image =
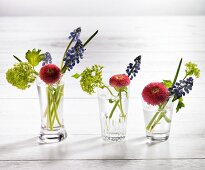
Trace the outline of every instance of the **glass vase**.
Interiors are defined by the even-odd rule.
[[[66,129],[65,131],[63,120],[63,109],[64,83],[62,82],[50,85],[46,84],[38,78],[37,82],[37,86],[40,104],[41,118],[41,129],[40,134],[38,139],[39,143],[54,143],[59,142],[65,139],[67,136]]]
[[[173,112],[173,107],[174,105],[171,98],[168,101],[160,105],[155,106],[147,104],[144,100],[143,103],[143,108],[145,124],[146,132],[146,136],[148,140],[153,141],[166,141],[169,137],[171,125],[172,116]]]
[[[119,91],[117,92],[114,88],[110,87],[109,87],[102,89],[98,89],[98,98],[99,108],[101,127],[101,134],[104,141],[109,142],[118,142],[124,139],[126,135],[126,129],[128,110],[128,105],[129,101],[128,94],[129,88],[126,88],[126,91]]]

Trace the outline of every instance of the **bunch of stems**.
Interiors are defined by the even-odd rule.
[[[59,108],[59,104],[60,106],[62,99],[63,101],[64,84],[57,84],[56,86],[50,85],[49,84],[46,88],[47,96],[47,105],[46,109],[44,113],[44,116],[47,117],[47,128],[49,128],[49,130],[54,130],[55,122],[57,122],[58,126],[62,127],[61,117],[60,119],[58,114]]]

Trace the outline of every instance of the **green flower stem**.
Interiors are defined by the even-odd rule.
[[[116,108],[119,102],[119,100],[117,100],[114,106],[111,111],[110,116],[109,114],[109,119],[111,119]]]
[[[172,121],[166,116],[166,112],[164,111],[162,112],[161,112],[159,116],[158,117],[158,118],[152,126],[150,131],[152,131],[157,124],[159,123],[162,118],[164,118],[167,123],[170,123]]]
[[[149,131],[150,131],[150,129],[153,123],[157,117],[160,112],[158,111],[157,111],[150,121],[146,127],[146,130]]]
[[[119,98],[117,101],[116,101],[114,106],[113,107],[109,116],[109,119],[111,119],[116,108],[118,106],[119,109],[122,115],[122,117],[125,117],[126,116],[123,110],[122,103],[122,93],[121,95],[122,91],[120,89],[118,94]]]
[[[65,61],[63,61],[66,56],[66,52],[67,52],[71,45],[74,40],[74,38],[72,38],[65,51],[64,54],[63,58],[61,62],[61,68],[60,66],[61,72],[62,70],[63,66],[63,62]],[[62,72],[62,73],[63,73],[64,72]]]
[[[98,30],[89,38],[88,39],[83,45],[85,47],[92,39],[98,32]]]
[[[22,60],[20,60],[17,56],[13,55],[13,56],[18,62],[22,62]]]
[[[108,86],[104,86],[101,88],[106,88],[113,97],[116,97],[112,92]]]
[[[174,79],[172,83],[172,86],[176,83],[178,76],[181,66],[182,62],[183,59],[181,58],[176,72]]]
[[[125,116],[122,106],[122,100],[120,100],[118,103],[118,105],[117,105],[122,114],[122,117],[126,117]],[[113,97],[116,97],[112,92],[110,88],[107,86],[103,86],[103,88],[106,88]],[[127,92],[125,91],[126,92],[126,96],[127,96]],[[119,98],[121,99],[121,97]],[[120,95],[121,95],[121,94],[120,93]],[[119,103],[120,103],[121,104],[119,104]]]
[[[120,109],[122,116],[122,117],[126,117],[125,116],[122,105],[122,93],[121,95],[122,91],[120,89],[119,92],[119,102],[120,100],[119,104],[120,102],[119,106],[120,104]]]
[[[166,107],[166,106],[168,102],[167,100],[167,102],[160,106],[159,107],[158,111],[157,111],[147,126],[146,129],[147,130],[150,132],[154,129],[154,127],[158,124],[162,117],[163,118],[164,118],[167,123],[169,123],[172,121],[166,116],[166,112],[162,110]],[[157,121],[156,119],[157,117]]]
[[[55,119],[55,117],[57,121],[60,126],[62,127],[61,123],[60,122],[58,117],[58,113],[57,112],[59,103],[56,102],[56,99],[58,99],[54,96],[56,95],[52,96],[53,110],[52,109],[53,113],[52,115],[53,115],[52,123],[51,121],[51,126],[53,127]],[[57,94],[59,94],[59,91],[56,91]]]
[[[50,130],[53,130],[53,127],[51,125],[51,105],[50,92],[49,85],[47,88],[47,97],[48,107],[47,120],[48,128],[49,126]]]
[[[48,105],[47,105],[45,113],[47,117],[47,125],[51,131],[52,129],[53,131],[53,127],[55,122],[55,119],[61,128],[62,126],[62,125],[59,119],[58,114],[58,108],[63,96],[63,92],[64,86],[62,85],[58,85],[57,88],[55,88],[50,85],[47,88],[47,99]]]
[[[170,118],[167,117],[165,113],[163,116],[163,117],[167,123],[170,123],[171,122]]]
[[[58,86],[57,88],[54,96],[55,100],[53,103],[54,103],[54,113],[55,113],[53,117],[52,124],[53,125],[56,117],[56,119],[60,127],[62,127],[62,124],[60,122],[57,111],[62,97],[63,95],[62,90],[63,92],[63,87],[65,86]]]
[[[157,119],[151,127],[150,131],[152,131],[154,128],[160,121],[165,113],[164,111],[162,112],[158,112],[160,113]]]
[[[167,105],[165,104],[161,105],[159,105],[159,109],[158,110],[152,118],[149,123],[146,127],[146,130],[151,131],[150,129],[152,126],[152,125],[157,117],[160,113],[160,111]]]

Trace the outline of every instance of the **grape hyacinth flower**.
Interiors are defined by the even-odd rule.
[[[80,36],[81,31],[81,27],[78,27],[78,28],[71,32],[69,37],[67,38],[72,39],[74,40],[72,41],[78,41]]]
[[[141,56],[139,56],[135,58],[134,61],[134,65],[133,63],[129,63],[129,65],[127,67],[126,72],[128,76],[130,79],[130,80],[134,79],[132,78],[137,76],[136,75],[140,69],[141,60]]]
[[[63,66],[68,67],[68,71],[70,71],[74,67],[77,62],[77,65],[80,61],[80,59],[83,59],[83,54],[85,50],[81,40],[79,39],[78,39],[74,47],[70,47],[72,48],[70,49],[66,52],[66,56],[63,60],[65,61],[65,65]]]
[[[42,66],[45,66],[47,64],[51,64],[52,62],[52,58],[49,52],[46,52],[44,55],[44,57],[42,61],[43,61],[42,64]]]
[[[179,80],[181,81],[174,83],[176,84],[172,85],[174,86],[168,89],[170,93],[170,95],[174,95],[174,100],[175,100],[183,96],[185,96],[185,94],[188,94],[191,89],[192,91],[193,82],[193,78],[191,77],[189,77],[183,80]]]

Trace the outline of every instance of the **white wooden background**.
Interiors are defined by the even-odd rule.
[[[54,17],[50,18],[24,17],[20,18],[14,17],[0,17],[0,24],[0,169],[97,169],[101,170],[122,169],[201,169],[205,168],[205,99],[204,95],[205,89],[205,17],[200,16],[187,17],[182,17]],[[24,53],[29,49],[36,48],[51,52],[55,63],[59,64],[68,41],[66,38],[71,30],[78,26],[82,26],[82,39],[86,40],[92,33],[98,29],[99,33],[88,46],[84,58],[74,70],[66,75],[64,118],[67,131],[69,135],[67,139],[61,143],[50,145],[40,145],[35,141],[40,129],[40,113],[36,85],[25,91],[20,91],[8,84],[5,79],[5,71],[16,62],[12,57],[13,54],[24,57]],[[105,65],[104,74],[105,80],[115,73],[123,73],[128,63],[133,61],[137,55],[142,55],[142,62],[141,71],[132,82],[131,89],[131,94],[126,141],[119,143],[105,144],[100,137],[100,125],[98,111],[97,95],[89,96],[82,92],[79,86],[79,82],[69,77],[74,73],[82,71],[85,67],[95,64]],[[160,81],[164,79],[172,79],[179,61],[182,56],[185,62],[190,60],[197,63],[201,69],[201,78],[196,80],[192,92],[185,98],[186,108],[179,113],[173,115],[173,119],[170,139],[164,143],[151,144],[147,143],[145,137],[144,123],[141,102],[141,91],[146,84],[152,81]]]
[[[73,1],[63,0],[18,0],[19,1],[13,0],[0,0],[0,16],[131,16],[154,15],[205,15],[205,1],[203,0],[156,0],[152,1],[148,0],[97,0],[99,1],[93,0],[77,0]]]

